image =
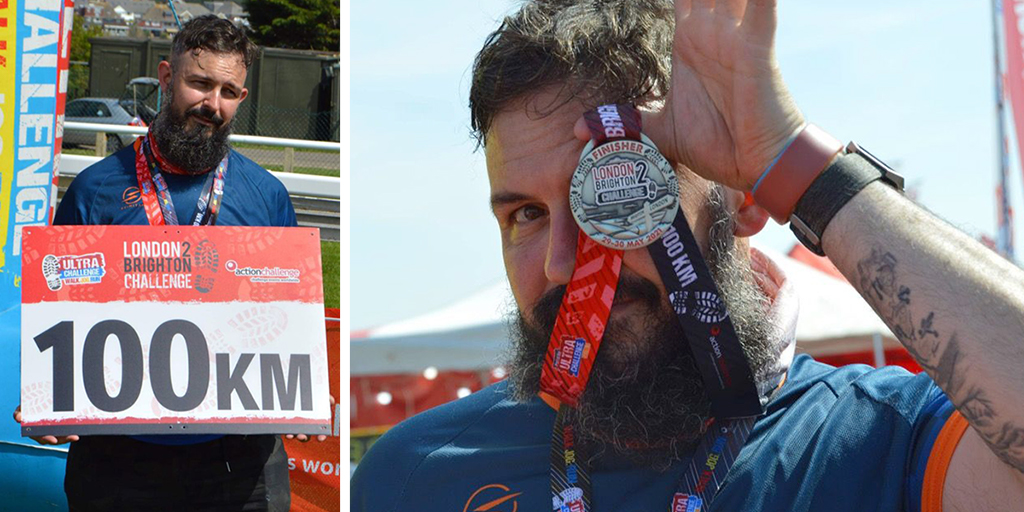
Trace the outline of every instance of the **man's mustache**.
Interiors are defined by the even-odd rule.
[[[656,311],[666,299],[662,298],[657,286],[651,281],[635,274],[624,268],[618,282],[612,307],[613,312],[617,305],[627,302],[638,302],[644,304],[652,311]],[[531,310],[531,319],[534,327],[548,333],[552,332],[567,286],[559,285],[544,293]]]
[[[218,128],[223,125],[224,119],[220,116],[211,108],[203,106],[188,109],[185,115],[198,117],[211,123]]]

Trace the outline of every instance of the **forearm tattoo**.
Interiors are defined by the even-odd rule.
[[[983,388],[972,381],[970,367],[962,354],[958,336],[952,325],[945,327],[934,311],[923,312],[911,310],[912,290],[900,282],[897,270],[899,262],[893,254],[877,248],[857,264],[859,280],[855,284],[868,301],[910,353],[944,391],[963,416],[1001,460],[1024,473],[1024,427],[1007,420],[995,408]]]

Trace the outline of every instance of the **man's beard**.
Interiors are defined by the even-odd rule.
[[[152,134],[161,156],[175,166],[192,175],[204,174],[218,164],[228,152],[229,146],[228,138],[231,132],[231,122],[226,122],[211,109],[204,106],[191,108],[179,115],[172,106],[174,93],[172,86],[163,100],[160,112],[152,124]],[[213,124],[212,128],[195,121],[190,128],[188,122],[190,116],[197,116]],[[212,134],[206,134],[207,130],[212,130]]]
[[[684,333],[671,307],[652,282],[624,272],[620,278],[613,307],[628,300],[634,315],[610,319],[585,391],[569,417],[576,429],[577,443],[587,455],[595,458],[608,449],[644,465],[663,470],[691,453],[706,429],[711,405]],[[704,207],[711,217],[707,262],[757,381],[763,379],[778,356],[773,350],[772,330],[767,317],[770,301],[756,283],[749,262],[735,247],[732,220],[724,201],[723,190],[716,186]],[[519,401],[529,401],[540,391],[540,377],[549,340],[566,287],[560,286],[544,295],[533,308],[531,323],[517,308],[513,324],[513,346],[508,365],[513,397]]]

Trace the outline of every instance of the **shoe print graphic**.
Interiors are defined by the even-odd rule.
[[[198,243],[194,251],[193,260],[194,289],[199,292],[204,293],[208,293],[212,290],[215,283],[215,276],[219,268],[219,255],[214,243],[205,239]]]
[[[60,279],[60,272],[57,258],[53,255],[48,254],[43,258],[42,265],[42,271],[48,287],[50,291],[59,291],[62,287],[62,282]]]

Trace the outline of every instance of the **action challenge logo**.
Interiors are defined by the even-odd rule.
[[[250,282],[269,283],[300,283],[299,278],[302,272],[298,269],[292,269],[276,267],[266,267],[258,268],[245,266],[241,266],[234,260],[228,260],[224,266],[225,270],[232,273],[237,277],[248,277]]]
[[[84,255],[68,255],[64,256],[46,255],[42,262],[42,272],[48,287],[52,291],[59,291],[64,284],[72,285],[98,284],[106,273],[104,255],[98,252]]]

